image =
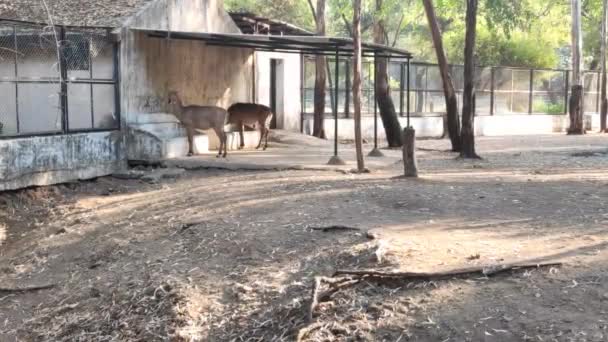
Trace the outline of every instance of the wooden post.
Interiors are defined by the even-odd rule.
[[[403,141],[403,152],[404,174],[405,177],[418,177],[417,162],[415,152],[415,129],[411,127],[406,127],[403,131],[402,139]]]

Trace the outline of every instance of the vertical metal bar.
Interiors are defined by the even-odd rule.
[[[530,74],[529,97],[529,114],[531,115],[533,112],[533,100],[534,88],[533,90],[534,84],[534,69],[530,69]]]
[[[337,80],[339,79],[339,51],[340,50],[336,49],[335,56],[335,80],[334,85],[335,83],[334,91],[335,97],[333,105],[334,117],[334,155],[338,157],[338,103],[337,99],[338,95],[338,84]]]
[[[69,129],[68,106],[68,99],[67,94],[68,90],[67,83],[67,68],[65,58],[64,47],[62,43],[57,48],[59,49],[59,53],[60,81],[60,93],[61,91],[60,103],[62,114],[62,132],[67,133]],[[60,35],[60,41],[64,42],[66,38],[65,31],[65,27],[59,27]],[[57,27],[53,27],[54,31]]]
[[[407,99],[406,97],[407,105],[407,127],[410,127],[410,115],[411,111],[410,106],[410,58],[407,58],[407,81],[406,79],[407,85]]]
[[[120,85],[121,81],[120,77],[121,73],[120,64],[120,47],[119,43],[113,43],[113,63],[114,67],[113,71],[114,89],[115,114],[118,122],[118,129],[122,128],[121,110],[120,95]]]
[[[304,116],[306,100],[305,92],[304,87],[305,83],[305,79],[306,71],[305,73],[306,64],[305,60],[304,55],[303,53],[300,53],[300,66],[301,64],[300,71],[300,100],[301,104],[300,109],[300,133],[304,133]]]
[[[490,104],[490,114],[491,116],[495,114],[495,68],[493,67],[491,67],[491,85]]]
[[[87,50],[89,66],[89,76],[91,83],[89,83],[90,91],[90,100],[91,122],[91,128],[93,129],[95,128],[94,109],[94,96],[92,78],[93,80],[93,63],[91,51],[92,50],[93,42],[92,35],[90,36],[89,45],[89,49]]]
[[[377,61],[376,57],[374,57],[374,61],[373,80],[373,92],[374,114],[374,149],[378,149],[378,109],[376,93],[376,89],[377,69]],[[371,71],[370,74],[371,76]]]
[[[18,42],[17,37],[16,26],[13,26],[14,44],[14,72],[15,80],[18,80]],[[21,133],[20,132],[19,108],[19,82],[15,81],[15,108],[16,122],[16,126],[17,134]]]
[[[400,65],[400,116],[403,117],[404,115],[404,89],[405,75],[404,77],[405,71],[405,67],[403,62],[400,62],[399,67]]]
[[[569,72],[567,69],[565,72],[565,91],[564,100],[565,98],[564,105],[564,114],[567,114],[569,111]]]
[[[350,61],[347,57],[345,60],[346,75],[345,82],[345,110],[344,108],[346,118],[350,118],[350,99],[351,89],[350,91],[351,85]]]
[[[600,111],[600,73],[596,73],[597,77],[596,97],[595,95],[596,101],[596,113],[599,113]]]

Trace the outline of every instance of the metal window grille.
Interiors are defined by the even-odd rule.
[[[110,32],[104,29],[83,29],[0,21],[0,138],[108,130],[120,129],[120,114],[118,96],[117,44],[111,39]]]

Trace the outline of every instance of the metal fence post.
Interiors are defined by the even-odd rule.
[[[491,66],[491,80],[490,99],[490,114],[491,116],[495,114],[495,68]]]
[[[534,69],[530,69],[530,76],[529,99],[529,113],[530,115],[533,114],[533,104],[534,98],[533,99],[534,90]]]
[[[68,106],[68,99],[67,95],[68,91],[67,82],[67,68],[66,63],[63,43],[56,47],[59,51],[60,82],[60,104],[62,115],[62,129],[63,133],[67,133],[69,129]],[[59,36],[60,42],[63,42],[66,40],[65,31],[65,27],[61,26],[63,27],[59,27]],[[53,27],[53,31],[57,29],[57,27]]]
[[[345,117],[348,118],[350,117],[350,96],[351,90],[350,92],[351,84],[351,72],[350,61],[347,57],[345,60],[345,69],[346,67],[345,74],[345,105],[344,107]]]
[[[600,79],[601,75],[600,73],[596,73],[597,77],[596,79],[597,81],[596,94],[595,99],[596,97],[596,112],[599,113],[600,111]],[[583,106],[583,113],[584,111],[584,104]]]
[[[407,85],[407,99],[406,97],[407,105],[407,127],[410,127],[410,112],[411,114],[410,105],[410,58],[407,58],[407,81],[406,79]]]
[[[18,42],[17,35],[16,26],[13,26],[14,44],[15,53],[14,54],[14,65],[15,87],[15,108],[16,122],[16,126],[17,134],[21,133],[20,132],[19,106],[19,84],[17,81],[19,72],[18,71]]]
[[[405,83],[404,76],[405,72],[404,63],[402,62],[399,64],[400,68],[400,116],[403,117],[404,115],[404,81]]]
[[[567,70],[565,70],[565,82],[564,107],[564,114],[567,114],[569,111],[569,71]]]

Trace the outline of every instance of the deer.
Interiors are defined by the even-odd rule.
[[[268,146],[268,142],[269,126],[273,116],[274,115],[270,107],[253,103],[236,103],[228,108],[228,124],[238,125],[240,137],[240,149],[244,148],[244,127],[246,126],[254,129],[258,128],[260,132],[260,139],[256,149],[260,148],[262,144],[262,140],[265,140],[263,150],[266,150]]]
[[[220,142],[220,148],[217,157],[223,156],[225,159],[227,155],[227,146],[226,142],[227,138],[224,128],[227,119],[228,113],[224,108],[213,106],[198,106],[196,105],[184,106],[177,92],[170,92],[168,100],[169,108],[169,112],[175,116],[186,129],[187,133],[189,147],[188,156],[194,155],[193,148],[194,130],[213,130],[219,138]],[[222,156],[222,147],[224,151]]]

